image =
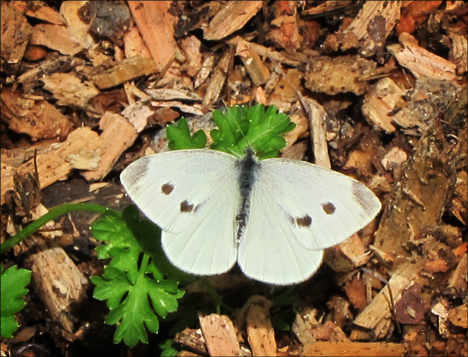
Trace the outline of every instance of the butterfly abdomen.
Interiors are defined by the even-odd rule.
[[[236,219],[237,232],[236,233],[236,240],[239,244],[242,239],[244,231],[248,221],[250,210],[250,205],[253,186],[256,179],[256,174],[259,163],[252,149],[247,149],[244,157],[238,160],[239,174],[239,182],[240,196],[241,198]]]

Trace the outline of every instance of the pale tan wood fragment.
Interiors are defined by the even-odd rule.
[[[118,63],[113,67],[103,72],[99,72],[91,75],[90,78],[99,89],[104,89],[116,86],[138,77],[151,74],[157,72],[157,68],[153,60],[149,58],[131,57]]]
[[[319,325],[319,323],[316,318],[317,310],[309,307],[307,307],[300,312],[301,313],[296,313],[296,316],[291,328],[292,331],[298,339],[302,344],[306,344],[310,342],[315,342],[316,339],[313,333],[313,328]]]
[[[60,13],[65,19],[67,23],[67,30],[70,36],[73,38],[84,47],[90,49],[97,44],[93,37],[89,34],[90,23],[85,23],[81,18],[79,14],[81,7],[87,5],[88,1],[66,1],[62,3],[60,9]]]
[[[35,249],[38,251],[30,254],[29,260],[31,261],[32,281],[36,288],[36,292],[45,305],[48,313],[54,322],[58,323],[65,331],[72,333],[74,328],[73,313],[80,304],[84,302],[87,297],[86,290],[89,283],[88,281],[61,247],[53,240],[44,241],[32,238],[36,241]]]
[[[240,41],[237,45],[236,49],[236,53],[241,59],[255,86],[259,86],[266,83],[270,76],[270,72],[268,68],[264,65],[259,55],[255,51],[250,48],[250,43],[246,41]]]
[[[401,264],[396,272],[392,276],[387,285],[377,294],[369,305],[358,315],[354,321],[354,324],[369,329],[374,329],[382,320],[391,316],[391,303],[388,286],[389,284],[392,295],[394,305],[401,299],[403,291],[410,286],[413,282],[418,280],[419,273],[424,267],[424,258],[415,263],[409,262]]]
[[[140,34],[139,30],[136,26],[132,26],[124,35],[123,42],[124,42],[125,56],[127,58],[134,57],[147,58],[151,58],[151,54],[150,54],[149,50]]]
[[[405,352],[405,348],[403,344],[379,342],[364,343],[354,342],[341,342],[335,343],[323,341],[321,341],[305,344],[302,353],[303,356],[376,356],[390,356],[394,357],[399,356],[403,356]]]
[[[187,73],[194,78],[200,70],[202,63],[203,58],[201,52],[201,41],[193,35],[185,38],[180,41],[181,48],[183,49],[187,58],[187,63],[185,64],[187,68]]]
[[[262,57],[267,57],[274,61],[289,65],[295,67],[299,66],[302,62],[287,57],[281,52],[274,51],[267,47],[258,44],[254,42],[249,42],[250,48],[256,52]],[[246,40],[240,36],[235,36],[225,42],[236,47],[239,42]]]
[[[34,157],[35,153],[40,154],[44,152],[50,151],[51,144],[57,144],[57,142],[54,138],[50,140],[43,140],[39,142],[28,147],[22,147],[10,149],[1,149],[1,162],[12,166],[17,168],[27,161]]]
[[[22,12],[17,9],[11,1],[7,3],[2,3],[1,10],[1,57],[7,61],[7,63],[15,65],[21,61],[29,41],[30,35],[32,29]]]
[[[87,153],[91,151],[96,151],[99,143],[99,136],[89,128],[83,127],[75,130],[69,134],[66,141],[62,143],[51,144],[49,148],[42,153],[37,155],[37,165],[40,185],[42,189],[59,180],[66,178],[73,168],[71,164],[66,160],[68,156],[72,154]],[[23,174],[29,172],[34,173],[34,163],[31,158],[29,161],[18,167],[18,173]],[[2,191],[2,196],[5,194]]]
[[[190,355],[188,351],[182,351],[178,354],[180,355],[191,356],[208,355],[205,339],[201,330],[202,329],[191,329],[187,328],[180,332],[176,333],[175,338],[174,336],[174,341],[197,352]]]
[[[341,1],[327,1],[309,9],[302,11],[301,14],[303,16],[308,16],[321,14],[348,6],[353,2],[351,1],[345,1],[339,0]]]
[[[390,78],[383,78],[373,85],[365,95],[361,109],[364,116],[367,120],[382,130],[383,130],[390,134],[396,130],[393,124],[393,117],[391,113],[398,105],[404,105],[403,96],[407,93],[406,89],[402,88]]]
[[[205,113],[204,109],[201,105],[197,104],[193,104],[189,105],[178,101],[151,101],[152,106],[160,108],[167,108],[174,107],[179,109],[183,112],[203,116]]]
[[[258,296],[254,299],[251,299],[245,304],[249,306],[246,311],[245,319],[249,344],[252,350],[252,356],[275,356],[277,347],[274,332],[269,314],[269,311],[272,305],[272,302],[263,297]]]
[[[41,61],[39,65],[25,72],[18,77],[18,83],[27,83],[32,81],[39,80],[46,73],[49,75],[58,72],[67,72],[75,67],[84,63],[84,60],[75,57],[67,56],[60,56],[54,57]]]
[[[452,44],[449,55],[449,60],[457,65],[457,69],[456,73],[460,76],[466,73],[468,65],[468,42],[466,36],[463,35],[463,33],[465,26],[461,24],[449,24],[447,33],[452,42]]]
[[[10,165],[9,165],[2,160],[1,163],[1,175],[0,188],[1,196],[0,198],[2,206],[5,202],[5,193],[9,190],[13,189],[14,187],[14,176],[16,172],[16,168]]]
[[[468,327],[468,311],[466,303],[463,305],[461,305],[454,308],[450,310],[447,318],[453,325],[461,327],[467,329]]]
[[[453,63],[442,58],[417,45],[417,42],[414,37],[404,32],[399,39],[401,44],[394,44],[387,46],[388,51],[395,57],[399,64],[409,69],[416,78],[425,77],[434,79],[455,81],[457,80],[456,71],[457,66]]]
[[[228,316],[222,315],[212,314],[204,316],[199,315],[199,320],[202,332],[206,342],[206,346],[210,356],[239,356],[240,352],[239,345],[232,321],[231,321]]]
[[[138,135],[133,125],[128,122],[125,118],[116,113],[106,112],[100,120],[99,124],[102,131],[100,138],[100,145],[97,151],[101,154],[101,158],[98,170],[83,172],[82,175],[84,177],[89,181],[101,180],[112,170],[113,166],[123,152],[133,144]]]
[[[54,9],[40,2],[33,3],[28,4],[28,2],[24,1],[15,1],[11,3],[13,3],[16,8],[22,12],[27,8],[25,15],[39,19],[52,24],[59,25],[65,25],[67,24],[63,16]]]
[[[35,45],[41,45],[57,51],[63,54],[70,55],[74,55],[78,53],[84,49],[82,45],[69,35],[68,31],[64,26],[56,25],[42,24],[38,24],[32,29],[31,35],[30,44]]]
[[[202,103],[205,108],[210,108],[214,102],[216,102],[218,99],[226,79],[229,64],[233,55],[230,50],[226,50],[223,54],[219,60],[217,65],[211,76],[205,96]]]
[[[328,153],[328,144],[326,138],[327,129],[326,131],[327,114],[324,108],[316,101],[310,98],[302,97],[301,100],[309,117],[309,126],[315,160],[315,164],[326,168],[331,169],[331,165]]]
[[[369,37],[368,30],[369,24],[372,19],[377,16],[381,16],[385,18],[386,22],[386,31],[385,38],[389,35],[400,17],[400,12],[401,2],[396,1],[387,3],[380,1],[365,2],[358,14],[344,31],[344,34],[349,33],[353,33],[360,41]]]
[[[44,84],[44,88],[52,93],[57,100],[57,105],[68,106],[85,109],[89,101],[100,93],[99,91],[91,82],[82,80],[71,74],[67,73],[54,73],[54,74],[42,76],[41,80]]]
[[[371,259],[371,255],[367,253],[359,236],[356,232],[345,241],[339,244],[325,250],[324,261],[328,265],[334,270],[338,272],[346,272],[365,264]]]
[[[123,110],[121,114],[134,126],[135,130],[139,133],[147,126],[148,118],[156,113],[141,101],[138,101],[128,106]]]
[[[1,109],[2,119],[9,124],[10,129],[20,133],[24,133],[30,135],[33,140],[43,139],[58,138],[66,137],[71,130],[73,126],[69,120],[64,115],[48,102],[44,100],[25,99],[21,97],[19,93],[14,93],[4,87],[1,93],[1,100],[2,104]]]
[[[202,99],[197,93],[192,91],[181,89],[146,89],[145,91],[154,99],[158,101],[173,100],[201,101]]]
[[[175,53],[180,51],[174,38],[174,25],[177,19],[170,13],[171,2],[167,1],[128,1],[128,5],[131,11],[140,33],[144,40],[149,50],[154,61],[156,70],[161,71],[173,57]]]
[[[458,264],[457,267],[450,277],[447,288],[449,292],[455,296],[460,296],[458,297],[466,296],[467,290],[467,269],[468,260],[466,252]]]
[[[224,7],[215,15],[208,26],[204,31],[204,38],[208,40],[219,40],[242,28],[262,7],[262,1],[232,1],[226,3]]]
[[[215,56],[211,54],[206,57],[206,58],[203,62],[200,70],[196,76],[194,84],[195,89],[199,87],[206,80],[210,74],[213,68],[215,60]]]

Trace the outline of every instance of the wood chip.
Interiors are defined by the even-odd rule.
[[[375,297],[369,305],[358,315],[354,321],[354,324],[369,329],[373,329],[385,318],[389,317],[391,314],[391,303],[388,286],[385,286]],[[416,279],[424,266],[424,262],[421,261],[415,264],[409,263],[405,263],[400,266],[398,271],[394,273],[388,283],[390,285],[394,303],[398,303],[401,298],[403,290],[410,286]]]
[[[29,260],[31,261],[32,281],[40,298],[45,305],[48,313],[54,322],[59,324],[61,328],[70,333],[74,332],[74,311],[85,299],[87,295],[86,290],[89,283],[88,281],[61,247],[54,241],[50,240],[45,242],[41,240],[36,239],[35,252],[30,255]]]
[[[122,61],[111,68],[107,70],[98,69],[90,78],[99,89],[104,89],[116,86],[140,76],[152,74],[157,71],[157,67],[152,59],[136,57],[133,57]]]
[[[251,347],[253,356],[272,356],[276,355],[276,341],[274,332],[269,315],[269,310],[272,306],[272,302],[264,298],[265,299],[258,299],[253,303],[249,307],[246,314],[246,323],[248,340]]]
[[[175,53],[180,51],[174,38],[174,26],[176,19],[169,10],[171,6],[171,2],[159,1],[154,2],[140,1],[131,1],[127,3],[129,6],[140,33],[144,40],[149,50],[154,61],[155,71],[161,71],[168,64]]]
[[[34,6],[30,6],[26,1],[16,1],[12,4],[19,10],[23,12],[25,11],[25,15],[36,18],[49,23],[57,25],[61,25],[66,26],[67,24],[63,16],[54,9],[50,7],[43,3],[34,4]]]
[[[250,44],[246,41],[241,41],[237,44],[236,51],[236,55],[240,56],[248,73],[253,81],[254,85],[259,86],[265,84],[269,78],[270,74],[269,70],[263,63],[259,55],[254,50],[250,48]]]
[[[6,60],[9,64],[18,65],[23,56],[29,41],[32,28],[28,23],[24,15],[15,7],[13,3],[6,3],[1,5],[1,20],[2,18],[1,27],[1,57]]]
[[[218,63],[212,74],[210,82],[206,91],[206,93],[202,103],[205,108],[210,108],[214,102],[216,102],[219,97],[222,88],[225,82],[227,74],[229,64],[231,61],[233,54],[230,50],[226,50],[218,61]]]
[[[468,327],[468,311],[466,303],[465,305],[461,305],[457,307],[450,310],[447,318],[453,325],[461,327],[467,329]]]
[[[87,106],[89,101],[100,93],[98,89],[90,82],[82,80],[71,74],[67,73],[53,73],[55,74],[41,76],[41,80],[44,84],[44,88],[52,93],[55,99],[57,99],[57,104],[63,106],[68,106],[85,109]]]
[[[240,356],[240,350],[233,324],[229,317],[224,315],[211,314],[206,316],[199,316],[200,325],[205,339],[207,348],[210,356]]]
[[[442,80],[455,81],[457,80],[455,64],[440,57],[417,45],[415,38],[408,34],[405,33],[400,36],[400,44],[395,44],[387,46],[388,51],[396,58],[399,64],[409,69],[416,78],[424,77]]]
[[[39,24],[33,28],[31,35],[30,44],[35,45],[41,45],[57,51],[65,55],[69,55],[73,56],[83,50],[85,48],[71,36],[65,27],[59,25]]]
[[[33,140],[57,138],[61,138],[66,137],[73,127],[71,123],[55,106],[44,100],[25,99],[17,92],[12,92],[4,88],[1,93],[1,98],[2,104],[1,109],[2,119],[8,123],[10,129],[19,133],[24,133],[30,135]]]
[[[204,31],[204,38],[208,40],[220,40],[243,27],[262,7],[262,1],[237,1],[233,2],[227,2],[223,8],[215,15],[208,26]]]
[[[405,348],[403,344],[379,342],[368,343],[348,342],[341,342],[337,343],[324,341],[322,342],[314,342],[306,344],[303,349],[301,355],[306,356],[403,356],[405,352]]]
[[[463,257],[458,264],[457,267],[451,276],[449,280],[447,288],[450,293],[456,296],[461,297],[466,296],[467,290],[467,268],[468,270],[467,264],[468,258],[466,252]]]
[[[123,117],[115,113],[107,112],[101,119],[99,123],[102,133],[99,138],[99,146],[97,149],[101,156],[99,166],[96,170],[84,172],[82,174],[88,181],[101,180],[112,170],[113,166],[124,151],[134,143],[138,135],[134,127]]]

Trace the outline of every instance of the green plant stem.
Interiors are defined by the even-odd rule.
[[[75,204],[71,203],[67,203],[55,207],[51,209],[48,213],[42,216],[36,220],[27,227],[18,233],[14,236],[4,242],[1,246],[0,250],[0,254],[3,254],[9,250],[14,246],[22,241],[37,231],[44,225],[48,222],[60,216],[71,212],[84,211],[95,212],[103,214],[110,210],[106,207],[95,204],[85,203],[81,203]]]

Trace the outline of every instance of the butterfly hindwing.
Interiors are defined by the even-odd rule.
[[[236,261],[237,249],[235,241],[235,219],[239,198],[237,178],[236,159],[232,155],[212,150],[195,149],[166,152],[144,157],[134,162],[123,171],[121,177],[122,184],[131,198],[145,215],[163,230],[161,239],[163,248],[170,261],[179,268],[192,274],[205,275],[219,274],[230,269]]]
[[[276,192],[270,191],[271,187],[258,181],[253,190],[250,213],[244,233],[238,249],[238,263],[244,274],[251,278],[271,284],[284,285],[293,284],[309,278],[318,268],[322,262],[323,250],[309,250],[304,248],[296,238],[294,226],[290,224],[279,202],[276,198]]]

